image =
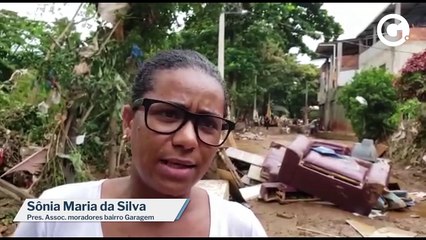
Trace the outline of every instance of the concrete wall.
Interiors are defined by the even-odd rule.
[[[395,54],[394,69],[394,73],[399,73],[400,71],[404,66],[407,60],[412,57],[413,53],[423,52],[426,48],[426,40],[409,40],[397,48],[397,50]]]
[[[338,102],[338,97],[342,89],[342,87],[338,87],[340,88],[337,88],[332,100],[330,103],[330,114],[331,116],[329,120],[329,129],[333,131],[341,132],[352,133],[353,131],[350,121],[346,118],[345,114],[345,110],[342,105]]]
[[[383,65],[385,65],[389,71],[392,65],[392,58],[391,47],[389,47],[385,45],[381,42],[379,41],[368,49],[361,53],[359,57],[359,68],[362,69],[366,69],[372,67],[379,67]]]
[[[348,70],[344,71],[341,71],[339,75],[338,82],[338,86],[343,86],[347,84],[352,81],[353,76],[354,76],[357,71],[358,70]]]
[[[371,67],[380,67],[384,65],[388,71],[398,74],[405,64],[406,61],[415,53],[421,52],[426,49],[426,28],[410,28],[410,38],[403,44],[395,48],[395,54],[392,53],[392,48],[385,45],[380,41],[379,41],[368,49],[360,54],[359,59],[359,65],[360,69],[365,69]]]

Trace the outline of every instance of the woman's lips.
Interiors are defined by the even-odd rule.
[[[183,159],[172,159],[168,158],[170,159],[161,159],[158,165],[159,170],[160,174],[165,176],[165,177],[183,181],[191,179],[195,171],[196,164],[192,163],[194,162],[189,160]]]

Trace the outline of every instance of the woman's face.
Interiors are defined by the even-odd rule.
[[[218,148],[204,144],[197,138],[193,123],[189,121],[179,130],[172,134],[166,135],[156,133],[147,128],[144,117],[146,113],[143,106],[135,113],[127,106],[123,113],[125,131],[130,137],[132,153],[132,161],[139,178],[152,189],[166,195],[179,196],[188,193],[193,185],[200,180],[207,171]],[[222,118],[225,100],[223,89],[217,80],[202,71],[190,68],[157,71],[153,77],[153,91],[148,92],[142,97],[176,103],[183,106],[192,113],[201,113],[210,112]]]

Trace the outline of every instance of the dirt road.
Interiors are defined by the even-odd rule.
[[[254,212],[258,217],[264,226],[269,236],[340,236],[361,237],[346,221],[350,219],[358,221],[378,228],[383,227],[396,227],[403,230],[415,232],[420,236],[426,236],[426,201],[401,212],[387,212],[385,216],[378,219],[371,219],[367,217],[357,216],[349,212],[343,211],[330,204],[310,203],[295,203],[283,205],[276,203],[269,203],[253,200],[250,203]],[[424,173],[416,169],[405,170],[405,166],[393,165],[391,182],[397,182],[403,190],[414,191],[426,191],[426,177],[423,177]],[[265,155],[271,141],[276,141],[284,144],[288,144],[294,139],[295,135],[274,135],[272,136],[267,136],[264,141],[244,140],[237,140],[237,144],[240,149],[254,153]],[[278,217],[276,213],[284,213],[285,218]],[[316,232],[321,232],[324,234],[308,232],[306,229]],[[340,141],[336,141],[350,144],[352,142]],[[298,229],[298,227],[304,228],[305,230]]]

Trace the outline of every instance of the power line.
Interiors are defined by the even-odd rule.
[[[415,54],[419,52],[414,52],[398,50],[397,49],[393,50],[388,48],[381,48],[376,46],[372,46],[358,43],[354,43],[353,41],[347,40],[337,40],[337,42],[343,42],[354,45],[364,47],[377,49],[381,50],[392,51],[403,53]],[[316,32],[298,28],[297,30],[302,32],[306,35],[317,35],[320,33]],[[373,39],[378,36],[373,34],[371,35],[367,35],[362,38],[358,39],[361,40],[361,39],[368,40]],[[282,25],[292,28],[294,28],[294,26],[287,23],[282,23]],[[329,57],[329,55],[322,54],[318,53],[315,53],[320,56]],[[326,42],[329,43],[334,43],[332,42]]]

